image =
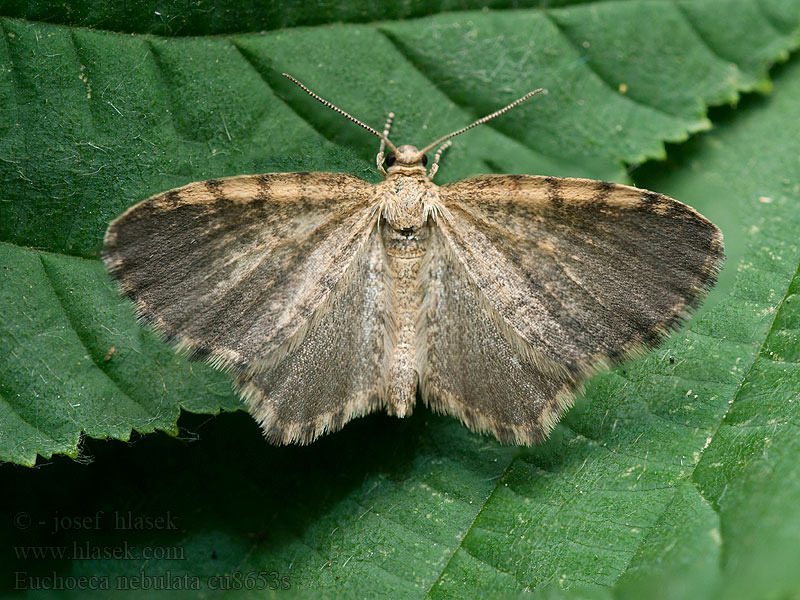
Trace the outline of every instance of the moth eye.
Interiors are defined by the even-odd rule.
[[[427,155],[423,155],[422,158],[422,165],[425,166],[426,166],[428,162],[428,158]]]
[[[390,152],[385,158],[385,163],[387,167],[388,167],[392,166],[395,162],[396,158],[394,153]]]

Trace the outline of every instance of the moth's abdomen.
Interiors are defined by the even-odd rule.
[[[414,405],[418,383],[418,374],[416,362],[417,346],[417,323],[420,311],[422,298],[419,282],[422,263],[429,244],[429,226],[426,222],[418,229],[396,229],[387,220],[381,220],[381,236],[392,281],[391,329],[394,333],[394,348],[390,360],[387,411],[401,417],[410,413]]]

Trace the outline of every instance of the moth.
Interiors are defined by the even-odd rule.
[[[661,194],[604,181],[527,175],[481,175],[438,187],[432,180],[451,138],[500,115],[543,90],[534,90],[503,108],[420,149],[390,142],[391,112],[382,133],[362,123],[284,74],[311,96],[381,139],[376,165],[384,180],[376,185],[345,173],[306,172],[247,175],[197,182],[153,196],[122,213],[107,229],[103,257],[108,270],[143,318],[192,359],[205,359],[231,373],[239,392],[270,442],[307,444],[358,416],[382,409],[399,417],[410,415],[418,393],[432,410],[457,417],[471,430],[493,434],[502,443],[529,445],[545,438],[571,404],[577,389],[591,373],[654,347],[682,323],[713,286],[724,255],[720,230],[690,207]],[[438,147],[429,170],[426,155]]]

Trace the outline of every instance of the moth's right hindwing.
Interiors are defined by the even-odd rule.
[[[104,262],[126,295],[133,299],[140,314],[180,348],[188,349],[195,358],[206,358],[215,364],[231,368],[241,374],[258,370],[274,351],[305,331],[305,327],[367,242],[373,224],[374,186],[354,176],[336,173],[280,173],[227,178],[190,184],[155,196],[132,207],[111,224],[105,238]]]

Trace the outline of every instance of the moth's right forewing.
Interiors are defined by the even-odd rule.
[[[374,225],[374,186],[358,178],[340,173],[280,173],[236,177],[195,183],[157,195],[129,209],[108,227],[103,258],[111,274],[117,279],[124,293],[133,299],[140,314],[176,344],[215,363],[245,372],[256,369],[279,348],[283,348],[301,332],[364,246]]]
[[[580,378],[602,364],[616,362],[655,344],[681,323],[712,286],[723,257],[722,235],[714,225],[689,207],[660,194],[621,185],[591,180],[548,177],[499,175],[476,177],[441,187],[439,194],[444,207],[440,227],[453,252],[459,257],[469,275],[508,326],[538,352],[563,365]]]

